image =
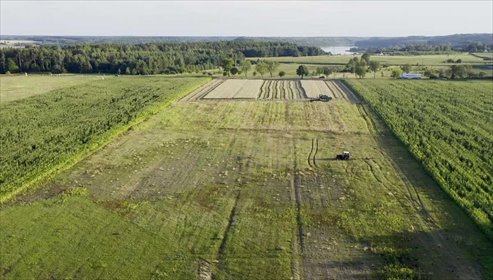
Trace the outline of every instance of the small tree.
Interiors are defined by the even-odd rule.
[[[235,75],[239,73],[239,69],[237,67],[233,67],[230,69],[230,73],[233,75]]]
[[[15,73],[20,71],[19,67],[16,63],[12,58],[8,58],[6,62],[7,70],[8,71],[11,73]]]
[[[391,77],[395,78],[399,78],[402,73],[401,69],[395,68],[397,69],[393,69],[391,75]]]
[[[273,77],[273,74],[275,70],[276,70],[279,65],[280,64],[276,61],[266,61],[265,64],[266,62],[266,67],[268,71],[269,72],[271,77]]]
[[[367,69],[366,62],[363,60],[358,63],[355,69],[355,74],[360,78],[364,78],[365,74],[366,76]]]
[[[458,78],[461,79],[466,78],[470,75],[472,67],[469,65],[451,65],[450,68],[449,72],[450,74],[450,79],[454,79]]]
[[[263,73],[264,75],[267,71],[267,66],[265,62],[261,61],[259,61],[256,66],[255,68],[259,75],[260,74],[263,79]]]
[[[429,79],[433,79],[437,78],[437,75],[435,75],[434,71],[430,69],[428,69],[424,71],[423,75],[426,77],[431,78]]]
[[[356,75],[356,69],[361,63],[365,63],[365,64],[367,63],[363,60],[359,61],[361,60],[357,57],[353,57],[355,58],[350,59],[346,65],[346,70]]]
[[[257,72],[255,71],[251,74],[255,77],[257,74]]]
[[[324,67],[323,66],[322,73],[328,77],[333,73],[333,69],[332,69],[328,67]]]
[[[302,78],[303,80],[304,76],[305,76],[309,74],[309,72],[306,66],[302,65],[301,65],[297,68],[296,73],[296,74]]]
[[[241,62],[240,65],[241,72],[245,74],[245,79],[247,76],[248,71],[251,69],[251,62],[249,60],[245,60]]]
[[[221,63],[221,67],[222,67],[224,72],[228,73],[229,76],[229,73],[234,64],[234,62],[233,60],[228,58],[229,59],[224,59]]]
[[[373,72],[374,79],[376,77],[376,73],[381,67],[379,62],[377,61],[370,61],[369,65],[369,69]]]
[[[404,64],[406,65],[403,65],[400,67],[403,72],[408,73],[411,71],[411,66],[408,64]]]
[[[365,61],[368,66],[370,62],[370,54],[368,53],[366,53],[361,56],[361,61]]]
[[[278,73],[279,77],[284,77],[286,73],[284,72],[286,71],[281,71]]]

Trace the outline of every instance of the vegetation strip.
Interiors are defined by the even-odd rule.
[[[462,82],[422,81],[411,82],[403,81],[344,81],[347,85],[355,90],[387,124],[396,136],[404,143],[415,158],[422,162],[425,168],[451,197],[468,213],[489,238],[493,240],[493,192],[492,188],[493,184],[492,154],[493,132],[491,127],[478,120],[491,117],[493,113],[493,84],[489,81]]]

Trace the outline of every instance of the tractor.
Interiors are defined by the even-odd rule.
[[[318,98],[314,98],[309,101],[316,101],[327,102],[333,99],[331,98],[333,97],[327,96],[329,95],[320,94]]]
[[[347,151],[345,151],[341,154],[337,154],[336,156],[336,160],[349,160],[350,158],[350,153]]]

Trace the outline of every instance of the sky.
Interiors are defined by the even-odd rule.
[[[465,33],[493,33],[493,1],[314,1],[114,1],[38,1],[0,0],[0,35],[43,35],[128,36],[398,36],[421,35],[443,35]]]

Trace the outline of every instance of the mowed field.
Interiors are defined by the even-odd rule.
[[[326,95],[336,99],[344,100],[355,103],[360,101],[344,84],[339,81],[332,80],[308,79],[304,80],[296,79],[270,79],[266,80],[256,79],[217,79],[204,85],[189,95],[183,98],[182,101],[213,100],[269,100],[284,101],[291,100],[306,101],[318,98],[321,95]]]
[[[252,101],[233,98],[251,82],[233,81],[242,87],[229,91],[218,88],[233,82],[213,80],[184,99],[161,111],[72,168],[63,172],[39,188],[0,206],[0,275],[5,279],[39,278],[204,279],[485,279],[493,277],[493,246],[466,215],[427,174],[423,168],[366,105],[341,97],[327,103],[265,100]],[[329,81],[326,87],[335,91],[334,96],[348,96],[346,90]],[[350,150],[352,157],[351,161],[334,161],[335,154]],[[202,98],[212,93],[229,97],[217,99]],[[293,88],[290,82],[283,82],[277,88]]]
[[[27,76],[16,74],[14,75],[0,75],[0,103],[7,102],[41,94],[57,89],[79,85],[103,79],[103,77],[98,75],[55,75],[51,76],[45,75],[31,75]],[[111,76],[104,78],[112,78]]]

